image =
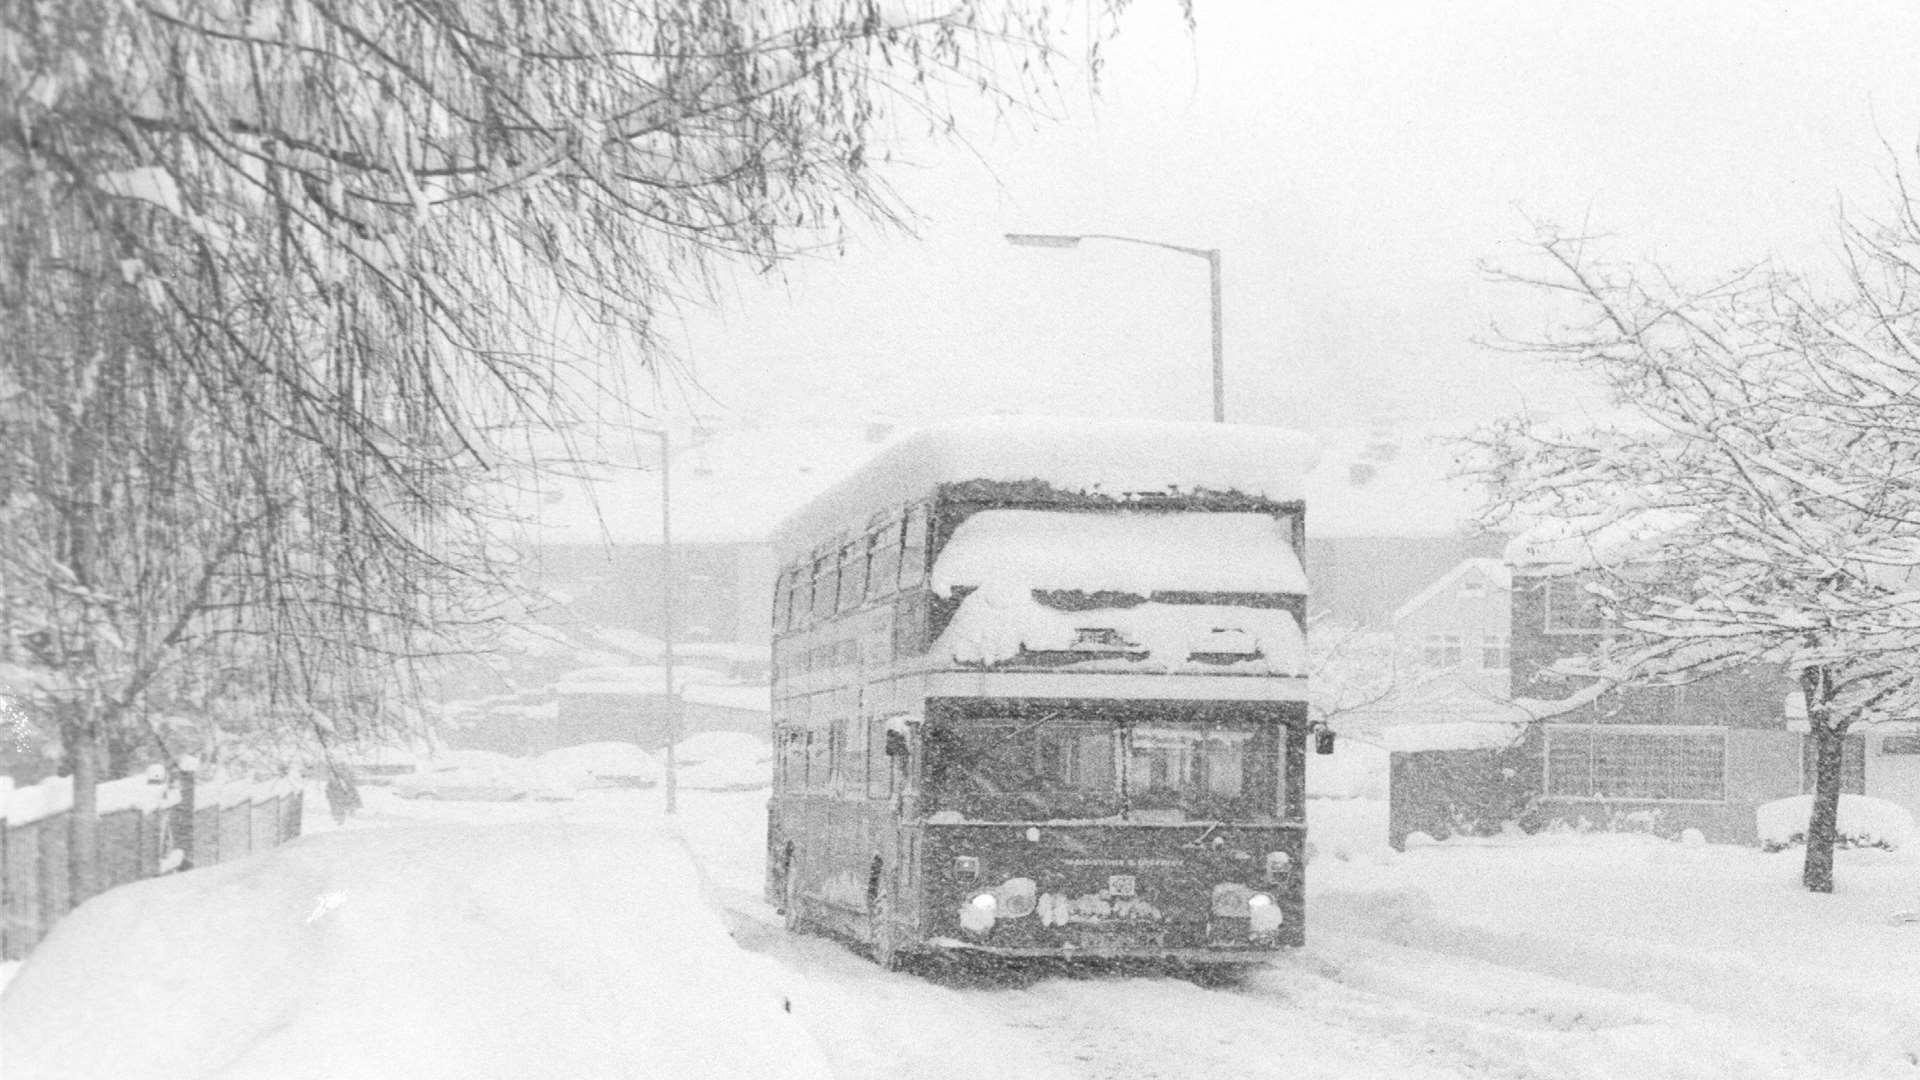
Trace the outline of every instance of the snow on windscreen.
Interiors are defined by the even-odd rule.
[[[1123,592],[1144,597],[1154,592],[1273,593],[1304,595],[1307,589],[1306,577],[1292,548],[1289,523],[1256,513],[1077,513],[1022,510],[986,510],[963,521],[938,556],[932,574],[931,587],[944,598],[956,588],[1001,584],[1033,589]]]
[[[1280,674],[1295,675],[1304,672],[1304,643],[1298,622],[1289,610],[1218,604],[1145,603],[1074,611],[1059,610],[1035,599],[1034,590],[1121,593],[1143,598],[1169,592],[1304,595],[1307,584],[1284,521],[1253,513],[1080,513],[988,509],[965,519],[939,554],[932,575],[932,588],[943,597],[970,588],[936,648],[960,663],[995,665],[1026,652],[1080,653],[1079,666],[1108,669]]]
[[[936,653],[963,664],[997,665],[1019,658],[1023,652],[1079,653],[1083,658],[1072,665],[1079,670],[1302,676],[1306,670],[1304,639],[1295,617],[1286,610],[1220,605],[1145,603],[1133,607],[1062,611],[1040,604],[1029,591],[990,586],[968,595],[935,646]]]

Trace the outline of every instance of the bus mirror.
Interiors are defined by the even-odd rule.
[[[1329,728],[1320,728],[1315,731],[1315,753],[1321,755],[1332,755],[1335,751],[1335,743],[1336,739],[1335,732]]]
[[[905,732],[891,729],[885,732],[885,752],[887,756],[892,757],[904,758],[907,754],[907,740]]]

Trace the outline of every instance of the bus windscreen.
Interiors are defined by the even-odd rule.
[[[1205,721],[1172,713],[1149,720],[1115,720],[1062,710],[1034,716],[969,716],[931,725],[927,734],[928,778],[933,811],[979,821],[1069,820],[1121,820],[1164,823],[1203,821],[1273,822],[1282,807],[1279,728],[1270,724]]]

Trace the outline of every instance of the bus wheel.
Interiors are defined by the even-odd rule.
[[[804,925],[800,912],[801,901],[796,861],[789,859],[783,877],[783,904],[784,926],[788,932],[797,933],[801,931]]]
[[[889,896],[883,892],[870,903],[871,949],[872,959],[885,971],[899,971],[903,966],[904,957],[899,947],[899,931],[893,917],[893,905]]]

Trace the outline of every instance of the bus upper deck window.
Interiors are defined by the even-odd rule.
[[[812,577],[812,600],[810,611],[813,620],[823,620],[831,617],[835,612],[837,593],[838,565],[834,555],[829,554],[814,561]]]
[[[810,564],[802,563],[794,569],[792,587],[792,597],[787,616],[787,629],[792,630],[800,630],[805,628],[810,622],[813,588]]]
[[[866,592],[868,577],[867,545],[864,538],[844,545],[839,556],[840,572],[837,610],[844,612],[860,607]]]
[[[925,580],[928,569],[927,507],[923,504],[910,508],[906,517],[902,550],[900,580],[902,586],[916,585]]]
[[[792,630],[796,624],[796,596],[803,595],[800,585],[801,574],[798,568],[790,567],[782,574],[776,605],[775,620],[776,630]]]
[[[901,543],[902,523],[898,520],[890,520],[871,536],[870,574],[868,582],[867,597],[876,599],[892,592],[897,586],[901,561]]]

